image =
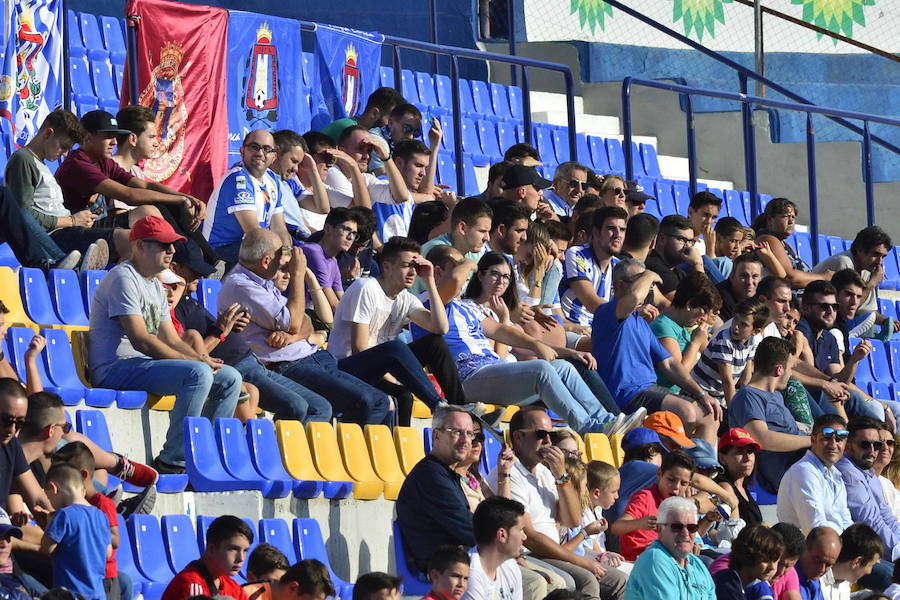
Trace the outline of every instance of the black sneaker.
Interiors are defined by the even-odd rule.
[[[122,515],[123,520],[127,520],[132,514],[150,514],[154,506],[157,495],[156,485],[151,485],[138,494],[119,503],[117,507],[117,512]]]
[[[186,473],[185,467],[164,462],[158,457],[153,460],[153,466],[159,474],[182,474]]]

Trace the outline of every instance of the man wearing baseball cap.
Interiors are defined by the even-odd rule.
[[[645,212],[647,200],[656,199],[656,198],[644,192],[644,188],[634,181],[626,181],[626,209],[630,217]]]
[[[141,390],[160,395],[176,395],[175,405],[170,412],[170,425],[163,448],[153,464],[160,473],[184,473],[184,418],[190,416],[231,417],[236,406],[242,380],[239,373],[219,360],[195,351],[178,336],[172,324],[163,285],[155,276],[171,265],[175,242],[186,240],[174,231],[171,225],[160,217],[146,216],[135,223],[130,234],[132,258],[118,265],[104,277],[94,294],[91,309],[89,351],[90,376],[94,385],[115,389]]]
[[[520,164],[514,164],[507,169],[503,177],[501,184],[504,199],[511,200],[525,204],[532,211],[538,210],[538,203],[542,200],[542,190],[549,188],[553,183],[539,174],[534,166],[527,166]]]
[[[130,228],[136,221],[147,215],[161,216],[159,211],[153,204],[174,205],[192,214],[202,209],[200,200],[153,181],[147,181],[126,171],[112,158],[117,136],[131,134],[129,130],[121,128],[113,115],[100,109],[84,114],[80,119],[85,133],[79,148],[69,152],[65,160],[54,175],[63,192],[64,206],[74,214],[87,209],[97,216],[95,226],[107,228],[112,227]],[[114,199],[138,208],[116,215],[108,215],[108,204]]]

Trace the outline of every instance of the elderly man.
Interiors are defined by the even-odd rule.
[[[820,580],[838,560],[842,545],[841,539],[834,530],[826,526],[820,526],[812,529],[807,536],[805,549],[795,566],[800,588],[800,595],[803,600],[824,600]]]
[[[660,503],[657,519],[658,538],[641,555],[635,563],[626,588],[626,597],[630,600],[666,600],[674,598],[681,600],[711,600],[715,598],[715,586],[706,566],[693,552],[695,535],[698,528],[696,518],[697,510],[693,500],[675,495]]]
[[[363,424],[389,422],[390,404],[386,395],[349,374],[339,371],[334,356],[318,348],[310,320],[306,315],[305,277],[307,265],[304,253],[298,248],[284,249],[278,236],[272,231],[258,228],[247,233],[241,245],[239,261],[224,280],[217,300],[219,311],[223,312],[235,302],[244,307],[251,317],[241,335],[259,360],[269,368],[326,398],[331,404],[336,414],[342,414],[342,420]],[[274,280],[282,270],[290,272],[291,284],[287,297],[275,287]]]
[[[452,406],[441,406],[435,410],[432,421],[432,451],[412,469],[404,481],[397,500],[397,517],[406,550],[421,573],[425,573],[432,553],[438,546],[445,544],[458,544],[469,548],[475,545],[472,518],[468,502],[460,484],[460,477],[454,470],[455,464],[468,456],[474,436],[472,416],[464,408]]]
[[[568,161],[560,164],[555,170],[552,187],[543,192],[544,198],[557,215],[571,217],[572,209],[580,198],[584,195],[587,181],[587,167],[575,161]]]
[[[275,160],[277,149],[272,134],[265,130],[253,130],[246,136],[240,150],[242,162],[230,170],[215,188],[208,202],[206,219],[203,226],[203,233],[222,260],[231,265],[237,262],[241,241],[245,234],[255,229],[262,228],[273,230],[287,247],[293,243],[284,222],[283,193],[280,176],[269,170]]]

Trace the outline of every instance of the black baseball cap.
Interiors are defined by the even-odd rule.
[[[515,164],[508,168],[503,177],[501,185],[502,189],[513,189],[529,185],[533,185],[538,189],[545,189],[551,186],[552,182],[546,179],[539,174],[535,167]]]
[[[177,242],[175,245],[175,252],[172,260],[180,265],[188,266],[202,277],[208,276],[215,271],[214,267],[205,262],[200,247],[193,241],[189,239],[183,242]]]
[[[655,197],[647,194],[643,191],[645,189],[634,181],[626,181],[626,200],[629,204],[636,205],[645,204],[648,199],[655,199]]]
[[[80,120],[83,127],[88,133],[113,133],[117,135],[122,135],[132,133],[131,131],[119,127],[117,120],[112,114],[102,110],[93,110],[83,115]]]

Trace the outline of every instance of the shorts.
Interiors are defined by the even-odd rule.
[[[88,247],[93,243],[99,239],[103,239],[108,243],[110,262],[115,262],[119,259],[115,250],[114,235],[115,228],[101,228],[95,227],[89,228],[77,226],[55,229],[49,235],[60,248],[63,252],[68,253],[76,250],[84,254]]]
[[[102,229],[113,228],[117,228],[130,229],[129,220],[129,211],[125,211],[117,214],[107,216],[97,220],[94,224],[94,226]]]
[[[636,394],[630,399],[622,409],[624,413],[629,414],[642,407],[645,408],[648,414],[661,410],[665,397],[671,395],[678,396],[668,388],[658,385],[652,385]]]

